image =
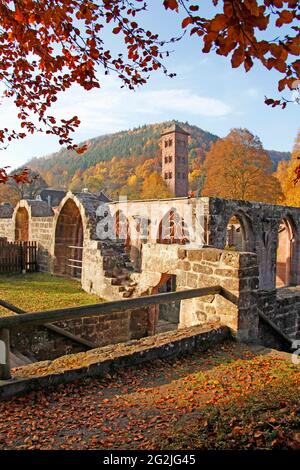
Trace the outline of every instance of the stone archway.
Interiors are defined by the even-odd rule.
[[[55,258],[54,267],[54,273],[60,275],[75,278],[81,278],[82,266],[83,244],[84,237],[83,232],[83,224],[80,212],[73,199],[68,199],[60,211],[57,221],[55,231],[55,245],[54,254]]]
[[[156,334],[177,329],[178,327],[180,315],[180,301],[176,301],[165,304],[159,304],[151,306],[149,311],[150,313],[150,321],[152,334]],[[165,293],[170,292],[176,292],[176,275],[167,273],[162,273],[159,283],[151,289],[151,294]]]
[[[159,224],[158,232],[157,237],[157,243],[166,244],[184,244],[189,243],[189,234],[184,220],[178,213],[175,208],[167,212],[161,220]]]
[[[125,252],[135,271],[140,271],[141,267],[142,257],[142,244],[140,234],[140,223],[138,218],[131,217],[128,219],[122,211],[120,209],[115,213],[113,222],[114,226],[115,239],[123,244]]]
[[[255,247],[252,225],[248,218],[243,214],[238,213],[232,215],[227,223],[226,232],[225,248],[234,250],[239,251],[254,251]]]
[[[280,222],[278,230],[278,237],[276,259],[276,288],[285,287],[296,284],[297,282],[297,255],[296,251],[297,241],[297,233],[293,223],[287,218],[283,218]]]
[[[25,241],[25,242],[29,241],[29,217],[28,210],[24,207],[19,207],[16,213],[15,222],[15,241]]]

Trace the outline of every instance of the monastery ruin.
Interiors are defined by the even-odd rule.
[[[259,318],[259,312],[263,312],[285,335],[292,339],[300,338],[300,291],[297,287],[300,283],[300,209],[254,202],[201,197],[197,198],[187,197],[188,156],[187,152],[188,133],[175,126],[162,134],[162,169],[164,178],[174,194],[174,199],[131,201],[124,200],[111,201],[101,192],[97,194],[84,191],[79,193],[47,191],[40,200],[21,200],[14,209],[6,204],[0,206],[0,236],[10,241],[36,241],[39,271],[78,279],[86,292],[93,293],[106,300],[115,300],[171,291],[220,285],[229,299],[216,295],[184,300],[179,303],[158,306],[95,318],[68,321],[59,326],[99,346],[155,334],[160,319],[170,325],[170,329],[218,323],[229,327],[235,336],[242,341],[261,341],[267,345],[275,341]]]

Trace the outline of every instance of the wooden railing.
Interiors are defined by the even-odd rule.
[[[230,301],[234,301],[232,298],[228,297],[227,293],[221,286],[212,286],[210,287],[200,288],[175,292],[145,296],[134,298],[76,307],[29,313],[21,313],[19,308],[19,315],[0,317],[0,380],[7,380],[11,379],[10,361],[9,362],[10,350],[10,330],[22,326],[43,325],[55,322],[85,317],[99,316],[103,314],[123,311],[125,310],[166,303],[210,295],[221,295]],[[1,301],[4,307],[5,302]]]

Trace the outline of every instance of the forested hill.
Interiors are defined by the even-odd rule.
[[[77,170],[85,170],[101,162],[109,161],[114,157],[126,158],[135,157],[142,159],[155,158],[160,156],[159,140],[162,130],[170,126],[175,121],[168,121],[157,124],[141,126],[132,130],[122,131],[117,133],[104,135],[88,140],[88,150],[82,155],[78,155],[74,152],[71,152],[64,149],[58,152],[48,156],[31,160],[27,165],[31,168],[41,171],[43,173],[55,170],[56,173],[68,172],[69,177],[73,176]],[[191,158],[202,155],[204,157],[211,144],[217,140],[218,136],[202,130],[196,126],[192,126],[187,123],[178,122],[178,124],[191,133],[191,141],[189,146]]]
[[[289,160],[291,157],[291,153],[289,152],[284,152],[272,150],[267,150],[268,153],[273,163],[273,167],[275,171],[276,170],[279,163],[279,162],[284,160],[285,161]]]
[[[88,149],[82,156],[64,149],[56,153],[40,158],[36,158],[27,163],[28,167],[39,172],[51,187],[77,190],[86,187],[94,191],[103,184],[110,194],[119,193],[123,185],[128,183],[126,178],[137,175],[138,181],[144,180],[151,170],[159,173],[160,155],[159,140],[161,132],[175,122],[190,133],[191,137],[189,147],[190,172],[197,171],[203,162],[206,154],[210,147],[219,137],[190,124],[176,121],[169,121],[151,125],[146,125],[130,130],[101,136],[88,140]],[[274,162],[274,168],[276,168],[279,160],[289,158],[289,153],[270,151],[270,156]],[[135,196],[140,197],[140,188],[133,191]],[[131,184],[135,184],[132,177]]]

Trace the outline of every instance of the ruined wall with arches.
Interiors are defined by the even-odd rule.
[[[268,290],[300,283],[300,245],[299,241],[300,219],[300,209],[290,207],[265,204],[256,202],[227,200],[214,198],[209,198],[209,245],[221,248],[225,248],[228,235],[228,225],[234,216],[241,226],[242,240],[242,251],[257,253],[259,261],[259,288]]]
[[[106,202],[98,194],[69,192],[56,208],[42,201],[20,201],[14,209],[0,205],[0,235],[11,240],[29,240],[38,242],[38,261],[40,270],[79,279],[84,290],[109,300],[126,298],[155,292],[155,289],[165,289],[170,276],[176,276],[176,290],[180,289],[210,285],[218,282],[242,298],[239,283],[244,283],[243,276],[248,279],[244,288],[252,292],[251,305],[239,306],[240,312],[244,307],[255,324],[252,307],[268,312],[269,317],[293,338],[300,335],[300,298],[297,287],[300,283],[300,209],[245,201],[238,201],[213,198],[176,198],[161,200]],[[245,321],[246,314],[230,314],[224,319],[221,311],[229,306],[221,304],[219,299],[210,299],[203,304],[198,300],[181,302],[179,326],[192,325],[220,318],[232,326],[239,316]],[[234,272],[218,257],[219,250],[235,257],[251,260],[243,273]],[[112,234],[103,235],[108,222],[111,220]],[[191,259],[197,251],[201,251],[201,262]],[[185,258],[178,258],[178,249],[185,250]],[[156,311],[151,320],[154,329]],[[234,280],[235,290],[230,284],[230,279]]]

